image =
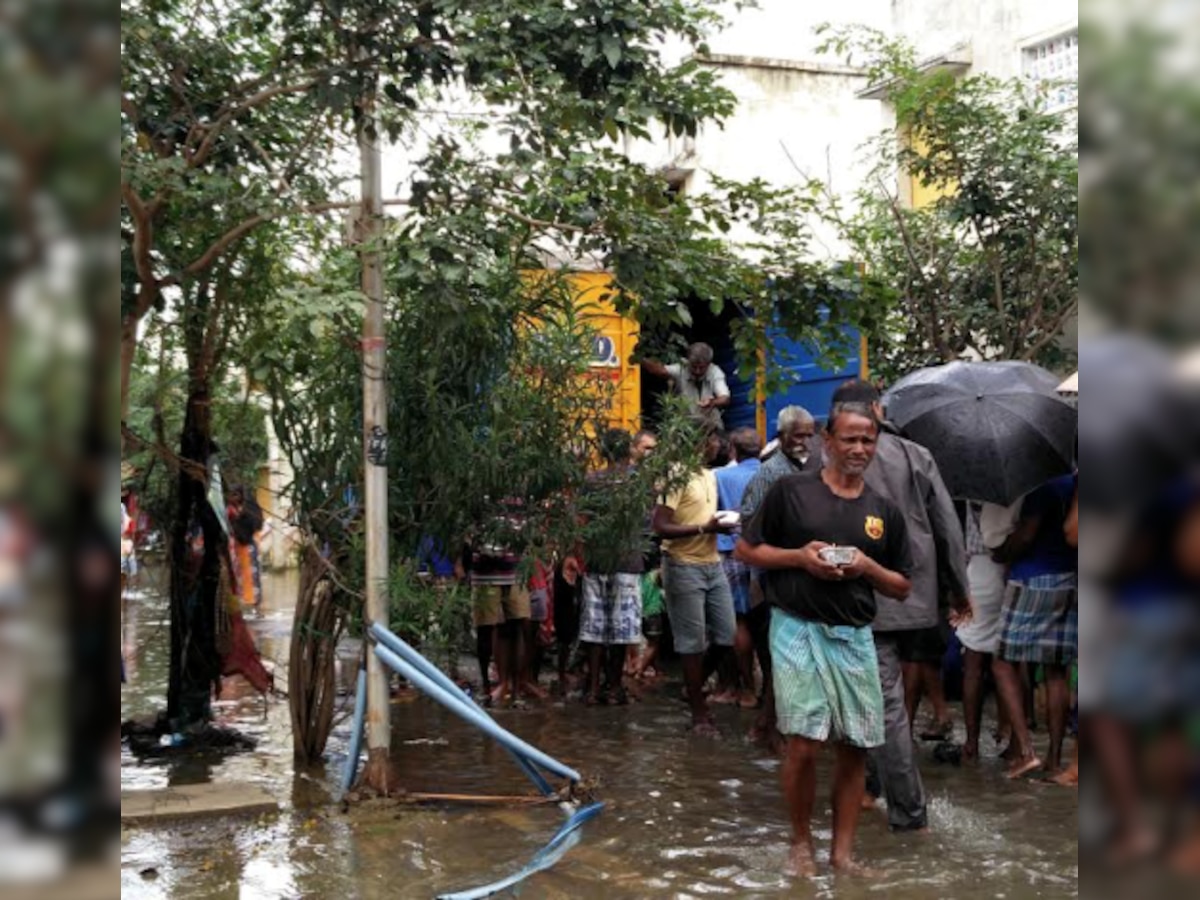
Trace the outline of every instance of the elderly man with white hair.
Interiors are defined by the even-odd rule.
[[[791,405],[781,409],[777,419],[777,451],[764,461],[746,487],[741,504],[741,522],[749,522],[769,490],[780,478],[821,469],[821,456],[814,417],[803,406]],[[747,622],[763,677],[761,711],[751,733],[753,737],[776,747],[781,746],[782,739],[776,728],[769,639],[770,609],[763,601],[762,572],[754,569],[751,575],[751,606]]]
[[[644,359],[641,364],[644,371],[657,377],[669,379],[675,391],[689,403],[693,412],[704,424],[707,430],[720,430],[723,426],[722,409],[730,405],[731,397],[725,374],[713,361],[714,351],[708,343],[698,342],[689,346],[685,361],[666,365],[654,359]]]

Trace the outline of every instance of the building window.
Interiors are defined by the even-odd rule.
[[[1078,78],[1079,44],[1078,28],[1074,28],[1045,39],[1026,44],[1021,49],[1022,74],[1028,83],[1045,96],[1049,111],[1053,113],[1060,113],[1078,107]]]

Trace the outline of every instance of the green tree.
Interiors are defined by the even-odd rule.
[[[404,211],[400,225],[359,249],[387,253],[389,312],[400,343],[389,356],[389,372],[396,367],[390,452],[398,526],[406,536],[429,530],[449,539],[463,524],[449,521],[447,496],[430,489],[430,464],[458,465],[446,448],[470,446],[487,433],[491,451],[529,439],[533,452],[464,456],[454,495],[498,498],[504,478],[542,515],[538,502],[580,470],[564,439],[582,434],[585,415],[570,387],[585,330],[549,292],[532,308],[524,273],[554,259],[596,258],[616,276],[615,303],[650,329],[687,323],[686,297],[702,296],[717,309],[736,301],[751,321],[781,324],[795,335],[834,348],[843,323],[860,316],[860,297],[844,273],[830,273],[808,262],[798,196],[762,185],[724,183],[707,196],[673,200],[661,178],[618,152],[621,137],[696,134],[703,123],[715,127],[733,109],[733,97],[695,62],[670,68],[659,55],[662,38],[675,35],[702,52],[705,32],[720,23],[706,3],[683,0],[500,0],[482,5],[461,0],[340,0],[256,0],[231,7],[139,0],[123,10],[123,395],[126,399],[138,328],[148,315],[168,315],[180,325],[195,399],[232,357],[220,350],[243,335],[251,369],[272,382],[281,429],[298,436],[301,501],[312,523],[322,516],[341,553],[356,540],[354,517],[332,509],[359,480],[363,419],[340,400],[361,390],[353,323],[364,299],[354,289],[354,266],[344,259],[292,293],[296,308],[279,309],[284,270],[287,247],[329,238],[316,215],[349,210],[331,168],[336,149],[362,125],[398,139],[426,126],[431,108],[468,97],[488,105],[490,120],[510,138],[506,154],[483,153],[473,139],[474,126],[440,130],[393,204]],[[203,464],[213,437],[203,402],[189,402],[180,457]],[[206,518],[195,465],[180,479],[180,530],[192,512]],[[535,318],[557,343],[557,357],[523,338]],[[758,238],[751,246],[732,247],[724,235],[739,220],[752,226]],[[747,360],[762,343],[762,323],[737,330]],[[451,515],[486,521],[487,511],[468,504]]]
[[[1078,161],[1073,135],[1024,84],[980,74],[959,77],[945,70],[921,68],[912,46],[868,28],[829,30],[825,49],[863,68],[895,115],[895,125],[869,144],[873,166],[864,187],[851,198],[830,197],[822,184],[809,185],[822,213],[835,223],[857,258],[863,262],[888,314],[871,335],[872,369],[891,379],[915,368],[970,356],[986,359],[1023,359],[1059,369],[1069,361],[1061,330],[1078,312]],[[902,204],[895,185],[899,175],[937,192],[935,201],[914,210]]]

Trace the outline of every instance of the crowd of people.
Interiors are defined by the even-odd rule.
[[[793,862],[798,873],[815,872],[812,817],[816,796],[816,760],[822,744],[834,745],[832,866],[854,869],[853,842],[859,811],[883,797],[892,830],[922,830],[928,826],[927,800],[915,749],[917,738],[942,742],[968,762],[979,758],[985,688],[995,686],[999,745],[1010,779],[1037,775],[1060,784],[1072,784],[1076,769],[1065,765],[1063,746],[1073,705],[1069,676],[1077,654],[1077,475],[1057,477],[1009,508],[957,501],[948,492],[933,456],[887,423],[878,387],[861,380],[840,385],[822,425],[801,406],[786,406],[778,416],[775,439],[765,450],[754,429],[720,430],[720,411],[729,397],[723,374],[712,375],[711,350],[700,346],[682,364],[651,369],[680,384],[706,426],[702,466],[646,501],[645,519],[615,546],[577,549],[527,578],[517,556],[491,544],[464,548],[456,573],[471,586],[482,682],[492,702],[546,697],[537,680],[536,648],[553,632],[559,677],[554,687],[589,704],[625,704],[659,680],[663,654],[678,655],[693,734],[718,736],[711,703],[731,703],[757,711],[750,735],[783,755],[783,789],[793,831]],[[587,489],[604,497],[656,450],[654,433],[612,430],[602,438],[603,462]],[[942,684],[947,653],[961,660],[964,744],[951,745],[955,727]],[[1030,738],[1031,686],[1042,680],[1050,744],[1042,756]],[[934,708],[927,727],[915,728],[922,698]]]

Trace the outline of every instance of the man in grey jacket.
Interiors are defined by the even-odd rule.
[[[945,595],[950,599],[952,621],[963,621],[971,615],[963,533],[953,503],[931,454],[924,448],[901,437],[887,423],[881,432],[874,461],[865,474],[866,485],[894,503],[906,516],[913,560],[911,593],[904,604],[876,594],[877,612],[873,626],[885,707],[885,745],[871,752],[868,784],[886,797],[890,827],[894,830],[918,830],[928,826],[925,793],[916,760],[902,677],[902,656],[906,647],[939,624],[939,597]],[[833,396],[833,403],[870,403],[883,422],[882,400],[878,389],[866,381],[851,381],[840,386]]]

